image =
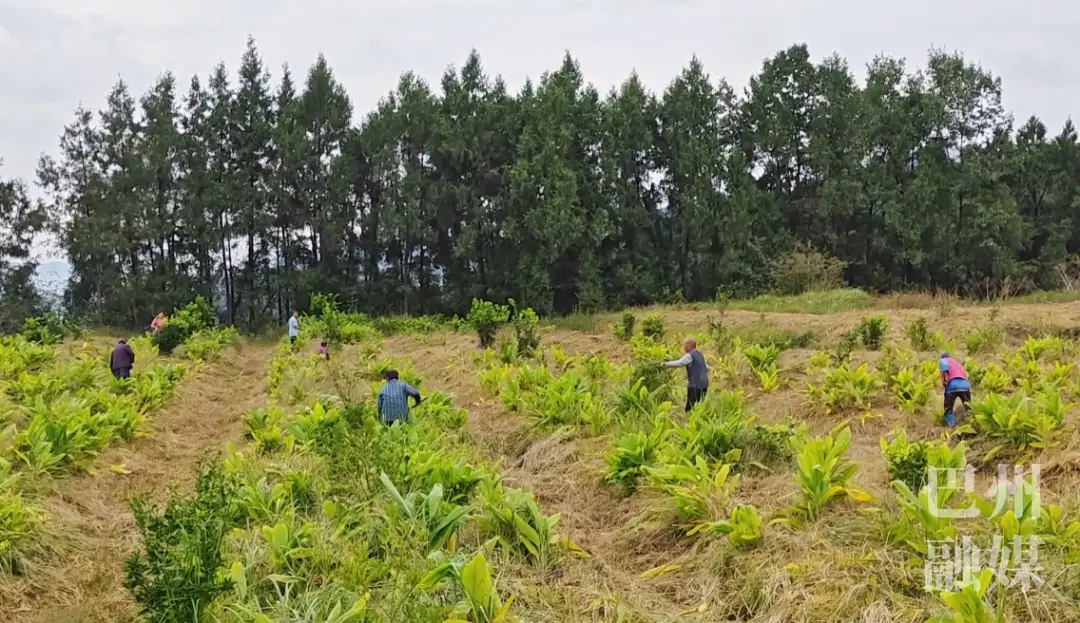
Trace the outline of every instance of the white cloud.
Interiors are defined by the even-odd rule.
[[[255,37],[266,62],[276,74],[286,61],[299,77],[321,51],[354,97],[358,114],[364,114],[408,69],[435,83],[447,65],[461,62],[471,47],[479,50],[489,71],[503,74],[512,87],[557,65],[567,48],[580,60],[586,77],[605,90],[621,81],[634,68],[653,89],[661,90],[695,52],[715,77],[723,76],[739,90],[766,57],[795,42],[806,41],[818,57],[837,51],[857,70],[878,53],[907,57],[918,66],[931,44],[961,51],[1004,78],[1006,103],[1021,119],[1036,112],[1054,128],[1062,123],[1080,97],[1080,81],[1070,63],[1080,45],[1074,34],[1080,21],[1080,5],[1057,0],[1036,3],[1017,0],[914,0],[904,3],[780,0],[736,3],[713,0],[554,0],[532,3],[498,0],[305,0],[183,0],[0,0],[0,67],[0,155],[5,161],[4,174],[31,177],[39,153],[55,151],[60,131],[79,102],[97,109],[119,74],[139,93],[147,89],[162,71],[173,70],[184,87],[193,73],[207,74],[220,59],[234,71],[249,33]]]

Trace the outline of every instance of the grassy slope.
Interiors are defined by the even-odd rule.
[[[922,565],[905,569],[903,550],[880,546],[880,521],[853,505],[840,505],[806,530],[794,532],[778,528],[769,531],[766,546],[751,553],[733,556],[721,546],[693,545],[668,533],[647,533],[633,526],[644,502],[639,497],[622,498],[599,482],[609,438],[592,439],[552,435],[530,430],[522,417],[504,412],[498,401],[482,395],[475,371],[469,372],[468,353],[474,346],[469,336],[443,335],[420,340],[404,336],[387,341],[385,353],[410,355],[430,386],[453,393],[470,412],[471,429],[477,441],[509,469],[509,475],[534,491],[547,512],[563,513],[562,531],[594,556],[592,560],[570,563],[557,578],[521,578],[511,581],[510,590],[519,594],[530,620],[614,621],[619,620],[889,621],[923,620],[939,602],[922,593]],[[1013,347],[1027,334],[1043,330],[1080,328],[1080,303],[1005,305],[993,313],[990,307],[940,305],[938,309],[881,310],[879,302],[867,306],[889,318],[888,339],[903,343],[904,325],[923,315],[931,327],[961,345],[966,331],[989,323],[992,312],[1007,330]],[[896,411],[887,397],[871,411],[878,417],[852,422],[853,441],[848,455],[862,464],[855,480],[888,507],[895,507],[878,445],[879,437],[902,425],[912,438],[932,438],[940,433],[930,411],[917,417]],[[810,351],[788,351],[781,360],[783,389],[765,396],[749,382],[743,384],[759,423],[785,422],[790,417],[807,420],[811,433],[823,434],[847,416],[820,417],[807,412],[802,392],[809,380],[797,369]],[[860,309],[830,314],[727,312],[724,323],[735,326],[763,321],[779,327],[814,331],[826,345],[851,328],[868,312]],[[557,330],[544,335],[544,346],[561,345],[571,354],[601,353],[615,361],[629,359],[626,347],[609,336],[616,314],[591,323],[597,333]],[[740,487],[736,501],[751,503],[765,514],[793,504],[797,490],[790,471],[747,477]],[[1074,440],[1035,459],[1052,472],[1041,484],[1047,502],[1067,502],[1075,497],[1077,445]],[[664,313],[670,335],[704,332],[716,311],[670,308],[649,310]],[[1031,620],[1080,620],[1070,599],[1044,591],[1029,604]],[[670,562],[680,565],[680,569],[645,581],[639,574]],[[856,360],[873,361],[878,353],[856,352]],[[679,614],[705,606],[706,614]],[[618,619],[619,609],[637,618]]]
[[[122,585],[124,560],[138,547],[127,499],[146,494],[161,498],[172,484],[190,485],[196,462],[209,450],[217,450],[243,436],[239,415],[265,402],[266,365],[274,349],[272,344],[242,343],[226,349],[220,361],[205,364],[198,376],[184,380],[164,410],[151,416],[145,435],[129,444],[114,445],[92,463],[85,474],[48,481],[43,504],[52,520],[45,526],[50,536],[45,542],[45,550],[22,577],[0,577],[0,620],[6,623],[37,622],[73,623],[133,620],[135,609]],[[90,339],[107,345],[113,340],[94,335]],[[113,465],[122,467],[120,474],[109,469]]]
[[[599,481],[609,437],[592,439],[532,431],[520,416],[505,413],[499,402],[483,395],[470,360],[476,346],[472,336],[445,333],[425,337],[397,336],[384,342],[384,355],[411,357],[428,387],[448,391],[469,411],[472,440],[501,463],[508,477],[533,490],[547,513],[563,513],[560,531],[592,554],[592,559],[568,561],[557,573],[542,576],[525,569],[509,569],[501,580],[506,592],[518,595],[517,611],[525,621],[669,621],[732,620],[777,621],[920,621],[935,602],[921,594],[921,575],[904,570],[896,551],[877,546],[873,521],[852,505],[832,509],[822,521],[799,533],[770,530],[766,547],[735,557],[716,544],[692,545],[669,534],[643,531],[632,523],[643,507],[641,496],[623,498]],[[241,436],[240,413],[265,403],[264,382],[272,347],[250,343],[182,385],[172,403],[152,419],[148,437],[114,449],[94,463],[92,474],[59,481],[48,503],[56,536],[45,559],[26,577],[0,579],[0,621],[130,621],[133,607],[120,585],[123,560],[136,545],[125,500],[129,495],[151,491],[160,496],[174,480],[189,481],[199,456]],[[816,331],[824,344],[834,340],[873,308],[889,318],[889,339],[901,341],[904,325],[922,314],[933,328],[960,342],[965,331],[989,322],[991,308],[893,298],[890,303],[911,309],[885,309],[891,300],[839,304],[835,298],[816,303],[788,298],[731,305],[724,322],[737,327],[763,320],[776,326]],[[877,438],[901,424],[915,437],[929,437],[939,432],[929,414],[913,418],[883,404],[865,424],[854,422],[851,456],[863,463],[856,481],[882,499],[890,498]],[[807,419],[812,433],[824,433],[842,418],[809,416],[801,403],[807,379],[795,369],[809,351],[791,351],[782,357],[784,388],[766,396],[745,385],[759,422],[783,422],[790,416]],[[628,361],[627,347],[611,337],[610,326],[618,315],[576,320],[579,331],[556,329],[544,333],[544,346],[561,345],[571,354],[601,353],[613,361]],[[1080,303],[1002,305],[996,322],[1008,327],[1013,344],[1024,334],[1042,328],[1080,328]],[[796,490],[790,472],[751,476],[743,481],[737,501],[753,503],[765,513],[792,504]],[[1042,460],[1056,468],[1042,484],[1049,497],[1075,494],[1077,449],[1072,441]],[[665,314],[670,337],[704,331],[718,310],[688,307],[653,309]],[[1034,600],[1033,620],[1075,620],[1074,610],[1051,600]],[[669,573],[642,580],[640,573],[673,562],[681,566]],[[793,309],[802,304],[816,312],[840,309],[834,313],[758,313],[762,309]],[[120,463],[133,473],[120,476],[108,468]],[[358,348],[350,347],[339,355],[354,360]],[[705,613],[679,616],[704,604]],[[858,352],[856,358],[873,359],[874,353]]]

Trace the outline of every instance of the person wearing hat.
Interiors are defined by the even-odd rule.
[[[947,426],[951,427],[955,426],[955,417],[952,409],[957,399],[966,407],[971,400],[971,389],[966,372],[961,364],[950,356],[950,352],[942,352],[939,359],[939,367],[942,384],[944,388],[944,419]]]

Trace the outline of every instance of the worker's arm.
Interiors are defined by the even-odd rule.
[[[662,366],[671,368],[678,367],[684,367],[689,366],[692,362],[692,358],[690,354],[686,352],[680,359],[671,361],[664,362]]]
[[[422,400],[419,390],[407,383],[405,383],[405,388],[406,394],[414,399],[415,405],[419,405]]]

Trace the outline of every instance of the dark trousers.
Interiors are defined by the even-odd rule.
[[[954,426],[955,420],[953,412],[953,408],[958,398],[965,407],[971,402],[971,395],[970,390],[955,390],[951,391],[945,391],[944,396],[944,415],[947,426]]]
[[[290,336],[289,339],[290,344],[295,344],[297,337],[298,336]]]
[[[687,399],[685,407],[685,411],[687,412],[691,411],[694,405],[702,400],[706,397],[708,389],[706,388],[697,388],[687,387]]]
[[[125,379],[130,378],[130,368],[119,368],[115,369],[112,369],[112,373],[116,379]]]

